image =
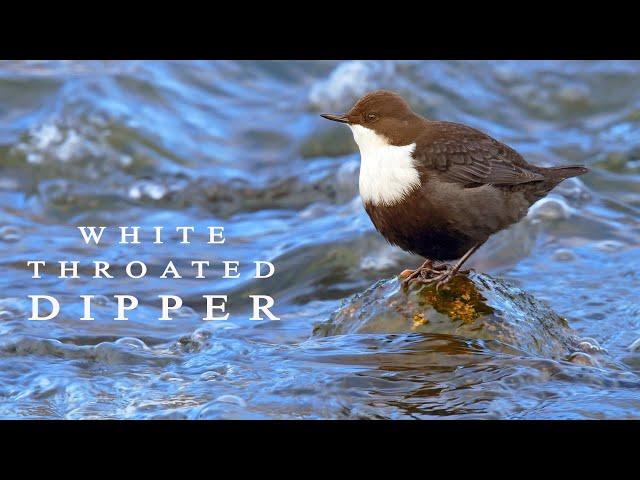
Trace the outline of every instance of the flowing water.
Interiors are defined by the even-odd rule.
[[[409,62],[354,61],[254,62],[63,62],[2,62],[0,70],[0,416],[6,418],[640,418],[640,62]],[[526,220],[493,237],[471,260],[472,267],[509,281],[551,306],[582,337],[598,342],[617,367],[586,365],[492,349],[456,336],[442,338],[410,332],[311,337],[314,324],[326,320],[346,297],[421,261],[387,245],[372,227],[357,195],[358,153],[348,128],[320,119],[319,112],[343,112],[362,94],[377,87],[397,90],[424,116],[470,124],[513,146],[529,160],[542,165],[585,163],[592,173],[566,182],[533,208]],[[61,314],[49,321],[32,321],[29,294],[51,294],[61,302]],[[204,322],[205,294],[228,294],[229,320]],[[251,294],[272,295],[279,321],[251,321]],[[160,321],[159,294],[180,295],[185,305],[172,321]],[[115,294],[133,294],[140,302],[128,321],[115,321]],[[85,246],[76,227],[80,225],[109,225],[100,246]],[[141,226],[143,241],[140,245],[118,245],[116,226]],[[56,261],[80,261],[79,279],[60,279]],[[255,259],[273,261],[277,272],[269,279],[252,278]],[[130,279],[123,272],[131,260],[145,261],[149,271],[144,279]],[[92,279],[93,260],[110,262],[114,279]],[[240,261],[240,279],[221,279],[223,260]],[[224,225],[226,244],[208,245],[208,225]],[[191,260],[211,260],[207,279],[196,279]],[[93,321],[82,321],[82,295],[93,294]],[[28,260],[48,261],[42,279],[32,279]],[[170,259],[184,276],[180,279],[158,278]],[[181,244],[175,226],[195,226],[190,245]],[[152,226],[164,226],[164,244],[153,244]]]

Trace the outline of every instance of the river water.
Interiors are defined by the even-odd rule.
[[[640,300],[640,63],[619,61],[559,62],[486,61],[114,62],[2,62],[0,70],[0,418],[640,418],[640,341]],[[513,146],[531,162],[543,165],[584,163],[592,169],[588,175],[568,181],[532,209],[526,220],[492,238],[472,259],[470,266],[510,281],[551,306],[582,337],[598,342],[618,368],[571,364],[561,360],[503,353],[452,336],[447,342],[414,333],[341,335],[322,338],[310,337],[314,323],[326,320],[344,298],[421,261],[387,245],[371,226],[357,194],[358,152],[348,129],[321,119],[318,113],[346,111],[360,95],[377,88],[397,90],[424,116],[470,124]],[[61,302],[61,314],[49,321],[30,321],[30,294],[52,295]],[[228,294],[228,321],[203,322],[206,294]],[[251,294],[272,295],[278,321],[251,321]],[[159,293],[181,296],[185,305],[171,321],[160,321]],[[115,321],[115,294],[133,294],[140,302],[128,321]],[[76,227],[80,225],[108,225],[100,246],[85,246]],[[141,226],[143,241],[138,245],[119,245],[116,226]],[[270,279],[252,279],[253,260],[272,261],[277,271]],[[79,260],[79,279],[60,279],[55,262]],[[147,277],[135,280],[123,274],[126,263],[140,259],[148,266]],[[109,261],[114,279],[92,279],[93,260]],[[225,245],[207,245],[207,226],[224,225]],[[223,260],[240,261],[240,279],[221,279]],[[207,279],[195,279],[191,260],[211,260]],[[82,295],[93,294],[93,321],[82,321]],[[184,275],[180,280],[158,278],[170,259]],[[32,279],[28,259],[48,262],[41,279]],[[194,226],[190,245],[181,244],[175,226]],[[164,244],[153,244],[152,226],[164,226]]]

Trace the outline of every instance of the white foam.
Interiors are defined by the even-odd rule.
[[[311,88],[309,95],[309,100],[312,105],[328,109],[342,109],[352,106],[355,101],[366,93],[382,86],[393,77],[395,70],[395,63],[388,61],[347,61],[337,66],[327,79],[314,84]]]

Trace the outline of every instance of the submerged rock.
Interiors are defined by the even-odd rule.
[[[565,319],[524,291],[504,281],[482,274],[473,273],[468,276],[458,276],[437,292],[435,286],[413,286],[407,293],[403,292],[398,279],[382,280],[366,290],[347,299],[328,321],[314,326],[314,336],[327,336],[354,333],[393,333],[412,332],[448,335],[484,340],[489,348],[510,351],[514,350],[538,356],[570,360],[575,352],[584,352],[581,342]]]

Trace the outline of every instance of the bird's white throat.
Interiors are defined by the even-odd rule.
[[[359,179],[359,190],[363,202],[375,205],[392,205],[399,202],[414,189],[420,186],[420,177],[412,156],[416,143],[400,146],[390,145],[386,138],[372,130],[360,125],[350,125],[361,154],[361,161]]]

